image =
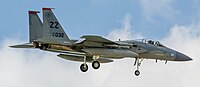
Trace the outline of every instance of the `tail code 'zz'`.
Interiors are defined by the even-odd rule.
[[[44,33],[43,37],[46,38],[53,40],[55,40],[61,43],[70,43],[70,39],[69,38],[63,29],[61,25],[52,11],[52,9],[50,8],[42,8],[43,12],[43,27],[44,31],[43,35]]]

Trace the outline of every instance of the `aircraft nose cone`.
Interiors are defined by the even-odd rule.
[[[193,59],[191,58],[186,55],[179,52],[176,52],[176,56],[175,61],[189,61]]]

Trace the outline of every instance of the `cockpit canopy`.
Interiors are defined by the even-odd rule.
[[[157,46],[161,47],[165,47],[163,44],[158,41],[149,39],[142,39],[142,42],[145,43]]]

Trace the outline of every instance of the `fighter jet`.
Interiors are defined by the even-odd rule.
[[[95,69],[99,69],[100,65],[100,63],[108,63],[112,62],[116,59],[131,58],[135,59],[134,64],[137,68],[134,73],[137,76],[141,75],[140,74],[139,68],[141,64],[144,59],[152,59],[159,60],[163,60],[167,61],[165,63],[168,61],[189,61],[193,59],[191,58],[186,55],[175,50],[169,48],[161,43],[162,42],[147,39],[135,40],[117,41],[113,41],[100,36],[92,35],[86,35],[82,36],[79,40],[73,40],[69,39],[69,38],[62,27],[60,23],[57,19],[52,10],[54,8],[42,8],[43,14],[43,24],[37,14],[40,12],[36,11],[30,11],[28,12],[29,16],[29,43],[11,46],[9,47],[16,48],[33,48],[51,52],[55,52],[58,53],[58,57],[68,60],[79,62],[83,62],[80,66],[80,70],[85,73],[88,69],[88,67],[87,63],[92,63],[92,67]]]

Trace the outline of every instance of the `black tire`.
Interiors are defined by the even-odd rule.
[[[140,71],[138,70],[136,70],[135,73],[136,76],[139,76],[140,75]]]
[[[94,69],[98,69],[100,66],[100,65],[99,61],[94,61],[92,62],[92,66]]]
[[[86,72],[88,69],[88,65],[83,63],[82,65],[81,63],[80,69],[82,72]]]

